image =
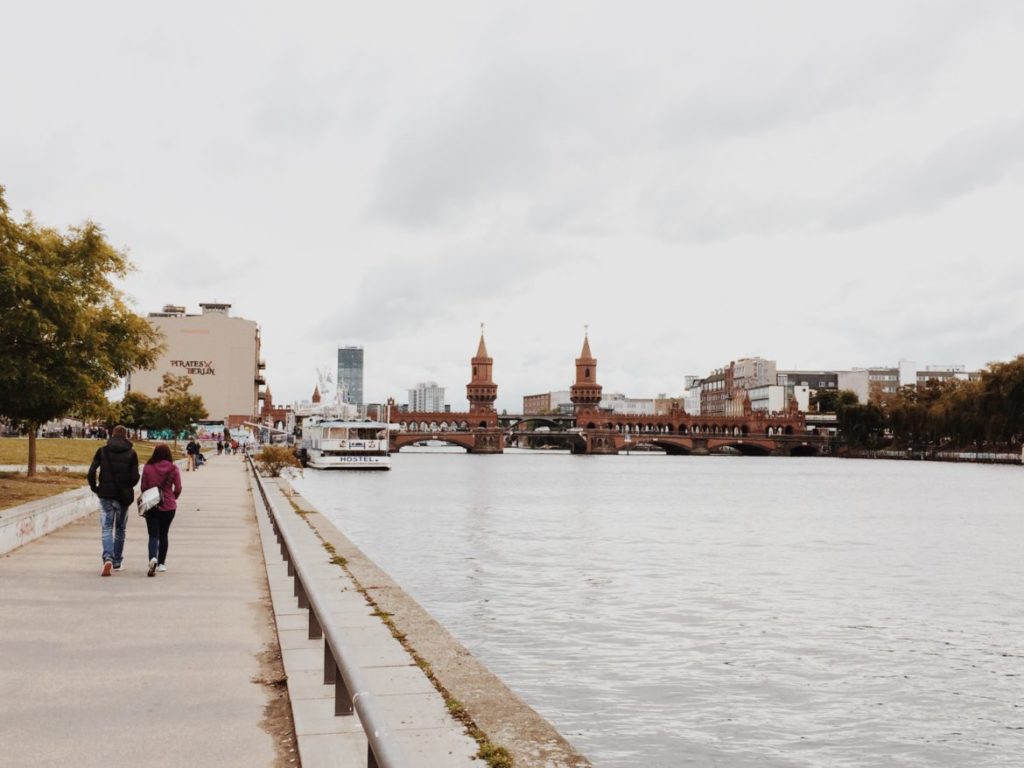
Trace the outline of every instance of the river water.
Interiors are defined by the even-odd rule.
[[[388,473],[306,472],[297,488],[476,655],[601,768],[667,768],[675,766],[1022,766],[1024,754],[1024,467],[829,459],[637,456],[589,457],[531,451],[494,456],[402,451]]]

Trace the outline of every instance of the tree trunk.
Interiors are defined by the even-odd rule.
[[[28,458],[27,477],[33,477],[36,475],[37,453],[37,438],[38,426],[34,424],[29,424],[29,451]]]

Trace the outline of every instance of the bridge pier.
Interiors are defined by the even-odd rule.
[[[581,434],[583,445],[578,447],[573,445],[573,453],[592,455],[617,455],[623,444],[622,435],[612,430],[587,430]]]
[[[494,428],[490,429],[482,429],[474,430],[473,434],[475,439],[471,447],[467,447],[467,452],[471,454],[498,454],[503,453],[504,441],[504,431],[500,428]]]

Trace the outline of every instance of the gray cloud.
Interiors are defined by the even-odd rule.
[[[931,210],[950,200],[993,185],[1018,172],[1024,160],[1024,120],[1002,125],[989,126],[960,133],[933,150],[916,159],[895,161],[891,165],[874,170],[851,183],[834,202],[835,211],[827,218],[828,225],[839,228],[857,227],[873,221]]]

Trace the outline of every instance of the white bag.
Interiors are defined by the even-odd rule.
[[[151,509],[155,507],[160,503],[162,494],[160,488],[156,487],[152,487],[145,490],[139,497],[137,502],[139,515],[144,516]]]

